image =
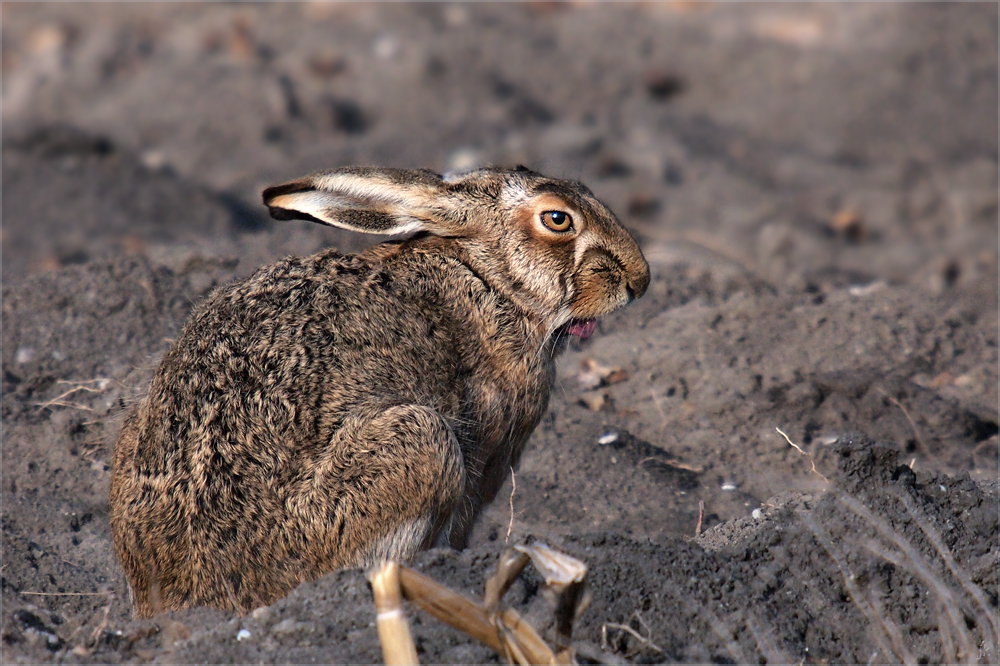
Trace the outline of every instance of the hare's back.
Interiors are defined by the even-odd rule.
[[[364,255],[343,256],[331,251],[303,259],[292,257],[214,292],[195,312],[162,365],[150,391],[149,410],[157,415],[146,426],[168,428],[159,441],[191,446],[209,445],[232,458],[252,449],[255,459],[279,465],[298,449],[319,446],[330,439],[346,414],[376,413],[393,404],[424,404],[448,413],[460,403],[462,369],[455,332],[463,327],[454,320],[456,313],[430,285],[447,282],[449,277],[434,274],[434,264],[421,266],[415,278],[396,263],[367,260]]]

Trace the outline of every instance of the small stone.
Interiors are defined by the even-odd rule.
[[[757,508],[752,511],[752,516],[755,520],[759,520],[763,519],[764,516],[762,511],[758,508]]]
[[[281,621],[271,629],[271,633],[277,636],[290,634],[295,632],[297,623],[293,618],[288,618]]]
[[[587,358],[582,361],[580,365],[580,371],[577,376],[578,383],[583,388],[589,390],[626,381],[629,377],[629,373],[621,368],[606,366],[591,358]]]
[[[856,243],[864,239],[866,232],[861,215],[853,209],[846,208],[837,212],[829,221],[829,225],[832,231],[841,235],[849,241]]]
[[[976,382],[975,378],[970,374],[964,374],[955,378],[953,382],[952,382],[954,386],[961,388],[969,387],[975,384]]]
[[[146,169],[152,172],[162,172],[166,170],[168,166],[168,162],[165,154],[161,151],[154,148],[143,151],[140,155],[140,162]]]
[[[630,376],[628,371],[619,369],[615,369],[604,378],[605,385],[614,385],[628,380]]]
[[[611,444],[615,442],[619,439],[619,435],[618,431],[612,429],[607,431],[601,435],[598,439],[598,445],[605,446]]]
[[[853,285],[848,288],[848,292],[851,296],[860,297],[865,297],[880,290],[886,286],[886,282],[882,280],[877,280],[863,285],[859,284]]]
[[[579,399],[580,403],[592,411],[600,411],[607,401],[606,395],[602,392],[598,391],[589,391],[582,394]]]
[[[299,622],[291,618],[287,618],[271,628],[271,635],[280,640],[291,638],[297,638],[314,631],[314,626],[306,622]]]
[[[394,35],[388,34],[383,34],[377,38],[373,44],[373,50],[374,54],[378,59],[386,61],[395,58],[401,52],[401,43]]]
[[[262,623],[268,621],[272,615],[272,612],[269,606],[261,606],[256,609],[251,613],[251,617],[258,622]]]

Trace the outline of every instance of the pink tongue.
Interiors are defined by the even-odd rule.
[[[582,340],[588,339],[594,332],[596,328],[596,319],[587,319],[585,320],[573,320],[567,328],[567,333],[571,335],[576,335]]]

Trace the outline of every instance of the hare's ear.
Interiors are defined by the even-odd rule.
[[[264,189],[263,200],[273,218],[280,220],[301,219],[372,234],[400,234],[418,231],[446,234],[442,194],[445,188],[440,175],[426,170],[351,167],[316,173],[297,180]]]

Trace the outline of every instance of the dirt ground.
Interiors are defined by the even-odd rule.
[[[675,4],[245,4],[2,4],[2,65],[2,658],[3,662],[369,663],[381,660],[368,586],[361,571],[334,572],[243,618],[208,608],[132,620],[108,525],[109,462],[118,428],[194,304],[214,288],[289,254],[362,249],[367,239],[302,222],[272,222],[258,201],[261,188],[324,167],[361,164],[447,169],[487,163],[518,164],[587,183],[640,239],[654,276],[645,298],[602,321],[591,340],[573,343],[559,363],[559,386],[515,476],[480,520],[468,551],[426,551],[414,566],[453,588],[476,597],[505,544],[542,540],[586,561],[593,600],[574,631],[582,655],[610,662],[997,663],[998,625],[998,12],[996,4]],[[491,651],[411,608],[418,652],[425,663],[496,663]],[[528,572],[506,599],[543,631],[550,619],[537,574]]]

